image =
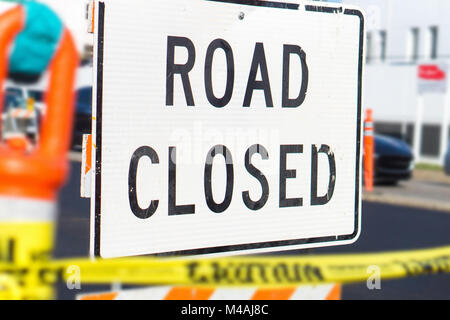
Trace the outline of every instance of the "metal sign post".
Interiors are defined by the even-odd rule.
[[[416,162],[419,161],[421,153],[422,137],[422,129],[423,117],[424,101],[424,97],[422,93],[418,93],[416,115],[414,130],[414,139],[413,146],[414,158]]]

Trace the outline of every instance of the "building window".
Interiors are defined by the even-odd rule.
[[[416,62],[419,58],[419,28],[415,27],[410,29],[408,43],[408,58],[410,62]]]
[[[426,124],[422,126],[422,137],[421,154],[427,156],[435,157],[439,155],[441,134],[440,136],[441,128],[439,125],[428,125]]]
[[[371,32],[367,32],[366,37],[366,63],[371,63],[372,59],[373,41],[372,37],[372,33]]]
[[[380,50],[380,59],[381,61],[385,61],[386,59],[386,49],[387,39],[387,35],[386,31],[383,30],[379,32]]]
[[[438,27],[436,26],[430,26],[428,30],[428,55],[427,55],[429,59],[436,59],[438,54]]]

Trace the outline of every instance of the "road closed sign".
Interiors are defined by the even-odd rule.
[[[289,3],[247,0],[173,0],[167,1],[115,0],[95,3],[94,95],[93,154],[96,163],[92,207],[92,253],[105,258],[151,254],[164,255],[230,254],[267,252],[353,243],[359,235],[361,216],[360,207],[361,101],[364,27],[363,14],[357,9],[340,5],[323,5],[316,2]]]

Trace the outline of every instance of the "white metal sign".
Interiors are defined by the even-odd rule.
[[[359,236],[360,226],[361,81],[362,77],[364,26],[363,16],[359,10],[342,6],[323,6],[313,2],[301,4],[250,0],[173,0],[167,1],[115,0],[96,3],[95,35],[96,39],[94,66],[97,76],[94,92],[96,110],[93,134],[95,167],[91,249],[96,256],[111,257],[151,254],[253,253],[351,243]]]
[[[445,94],[447,90],[447,77],[448,67],[446,63],[441,63],[437,64],[424,64],[418,65],[418,90],[419,94],[432,93],[441,93]]]

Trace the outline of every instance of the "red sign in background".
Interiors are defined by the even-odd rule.
[[[420,79],[427,80],[443,80],[446,78],[446,74],[444,70],[440,69],[441,68],[437,65],[419,65],[418,72],[418,76]]]

